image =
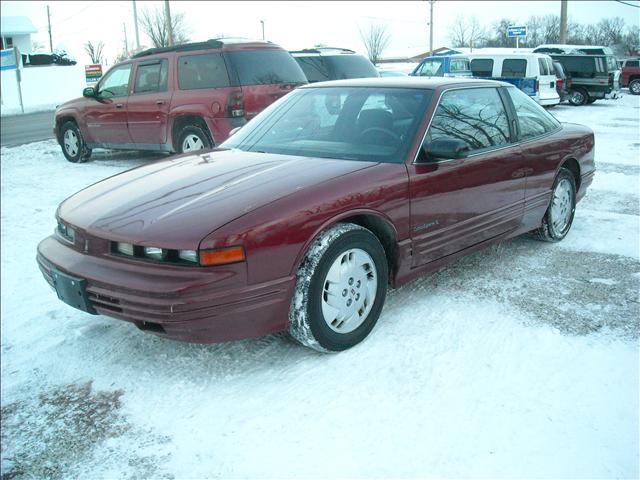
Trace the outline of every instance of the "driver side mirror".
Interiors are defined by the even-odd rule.
[[[97,91],[95,87],[87,87],[83,89],[83,96],[86,97],[93,98],[97,96]]]
[[[459,139],[451,137],[444,137],[432,141],[422,146],[423,153],[426,154],[426,162],[448,159],[458,159],[466,157],[470,150],[469,144]]]

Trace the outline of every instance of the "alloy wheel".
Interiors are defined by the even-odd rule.
[[[79,140],[77,134],[73,130],[69,129],[64,134],[63,139],[64,147],[66,151],[70,156],[74,157],[77,155],[79,148]]]
[[[193,134],[190,134],[185,137],[182,144],[182,152],[186,152],[204,149],[204,143],[202,139],[198,136]]]
[[[556,186],[553,193],[553,197],[551,207],[551,212],[550,219],[554,230],[559,233],[564,232],[570,222],[572,211],[572,191],[570,182],[564,177]]]

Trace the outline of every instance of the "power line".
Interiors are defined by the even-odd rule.
[[[640,8],[640,5],[636,5],[626,2],[622,0],[615,0],[619,3],[636,8]]]

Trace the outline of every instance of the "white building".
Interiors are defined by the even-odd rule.
[[[0,19],[1,49],[6,49],[16,47],[20,53],[31,53],[32,47],[31,35],[38,32],[29,18],[22,16],[2,16]]]

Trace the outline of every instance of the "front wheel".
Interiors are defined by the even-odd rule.
[[[342,223],[329,228],[320,234],[313,242],[306,254],[297,273],[295,290],[289,312],[289,334],[304,345],[322,352],[341,351],[352,347],[365,339],[375,325],[381,312],[386,296],[388,276],[388,267],[384,249],[377,237],[370,231],[356,224]]]
[[[640,79],[635,79],[630,82],[629,87],[628,87],[631,94],[636,95],[640,95]]]
[[[76,123],[72,121],[68,121],[63,124],[60,133],[61,137],[61,145],[63,153],[66,159],[71,162],[76,163],[86,162],[90,158],[92,151],[87,147],[83,137]]]
[[[574,89],[570,91],[568,99],[570,104],[576,106],[580,106],[586,104],[588,98],[588,94],[582,89]]]
[[[533,232],[538,239],[549,242],[557,242],[563,239],[568,233],[571,227],[575,212],[576,200],[576,184],[573,174],[567,169],[563,167],[559,171],[556,177],[554,184],[551,202],[543,218],[541,227]]]

